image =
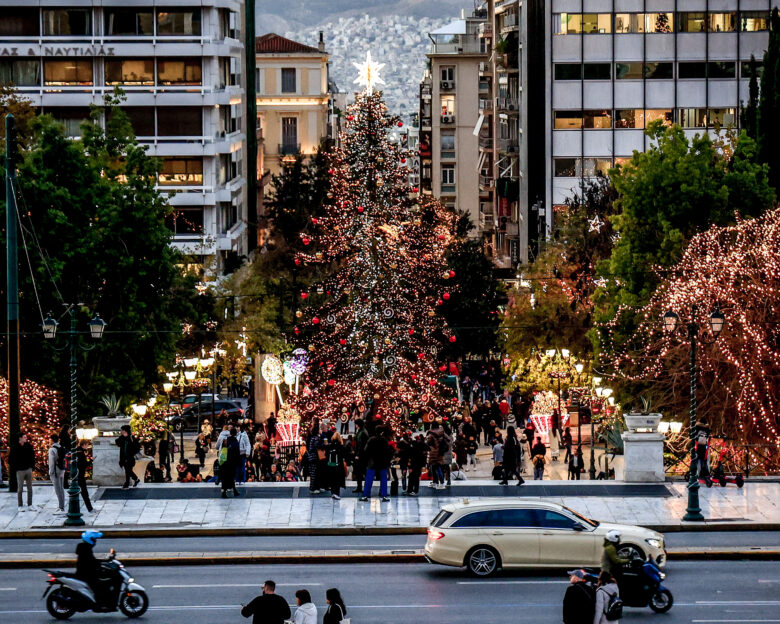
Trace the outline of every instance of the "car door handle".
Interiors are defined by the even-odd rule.
[[[492,531],[492,535],[502,535],[505,534],[501,531]]]

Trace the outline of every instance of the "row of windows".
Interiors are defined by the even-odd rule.
[[[660,120],[666,125],[671,125],[675,118],[674,109],[603,109],[595,110],[554,110],[554,126],[555,130],[580,129],[625,129],[634,128],[642,129],[652,122]],[[683,108],[677,109],[677,121],[683,128],[727,127],[736,125],[736,108]]]
[[[736,61],[679,61],[677,65],[677,79],[700,79],[737,78],[737,65]],[[674,62],[637,62],[620,62],[614,63],[616,79],[674,79]],[[593,62],[591,63],[555,63],[554,68],[554,80],[610,80],[612,76],[612,62]],[[750,62],[740,62],[740,77],[749,79],[752,75],[753,70]],[[761,75],[763,63],[758,60],[755,65],[757,77]]]
[[[561,35],[565,34],[654,33],[693,32],[735,32],[738,27],[741,32],[750,32],[765,31],[769,29],[769,13],[765,11],[743,11],[739,12],[692,12],[624,13],[553,13],[553,33]]]
[[[202,60],[197,57],[181,57],[179,58],[161,58],[105,59],[104,64],[104,79],[106,85],[149,86],[202,85]],[[44,86],[90,86],[94,84],[93,69],[93,60],[89,58],[60,60],[46,58],[31,60],[0,60],[0,83],[12,83],[16,86],[40,86],[42,73]]]
[[[141,137],[150,137],[154,136],[165,137],[187,136],[198,137],[203,136],[202,115],[202,107],[145,107],[125,106],[121,109],[127,114],[133,127],[135,135]],[[81,136],[80,124],[89,118],[89,107],[44,107],[43,112],[50,115],[65,125],[68,136]],[[230,112],[230,107],[224,107],[225,111]]]

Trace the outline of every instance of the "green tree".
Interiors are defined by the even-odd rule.
[[[780,188],[780,153],[777,148],[780,143],[780,14],[776,8],[771,12],[769,39],[768,45],[764,56],[758,112],[758,132],[759,154],[762,162],[769,164],[770,184],[776,189]]]
[[[754,140],[758,140],[758,106],[759,98],[758,75],[758,66],[755,58],[752,54],[749,65],[750,74],[749,87],[749,98],[747,104],[741,107],[740,116],[741,126],[747,135]]]
[[[108,97],[105,107],[92,107],[90,120],[82,126],[83,136],[79,141],[66,138],[63,127],[46,114],[33,120],[29,145],[18,168],[18,200],[20,211],[20,301],[23,332],[22,375],[62,390],[67,386],[67,356],[42,339],[39,325],[41,316],[49,311],[62,322],[63,302],[84,303],[85,309],[79,311],[79,327],[83,330],[89,314],[99,311],[108,324],[108,331],[90,354],[79,353],[82,404],[97,406],[99,396],[112,393],[137,397],[147,393],[150,384],[160,379],[159,367],[170,364],[184,324],[198,325],[203,321],[193,304],[196,277],[181,275],[182,256],[170,247],[171,235],[163,220],[171,211],[166,198],[155,189],[157,164],[136,141],[128,118],[119,106],[119,96]],[[107,119],[105,131],[98,122],[103,115]]]

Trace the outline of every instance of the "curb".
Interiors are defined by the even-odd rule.
[[[127,565],[154,567],[180,566],[231,565],[319,564],[381,563],[392,564],[425,563],[426,559],[422,551],[395,552],[391,551],[335,553],[331,552],[321,552],[278,554],[267,553],[245,554],[222,554],[218,560],[213,557],[214,553],[164,553],[156,555],[119,556],[120,560]],[[770,560],[780,560],[780,549],[756,547],[751,549],[737,550],[671,550],[667,552],[668,559],[673,561],[732,560],[747,560],[751,561]],[[29,569],[75,567],[76,561],[75,557],[56,557],[58,558],[14,559],[0,559],[0,569]]]
[[[229,527],[206,528],[181,526],[177,527],[153,526],[142,528],[117,528],[86,525],[79,529],[67,528],[26,529],[18,531],[0,531],[0,539],[42,539],[79,538],[85,528],[101,530],[106,538],[152,538],[175,537],[243,537],[292,536],[360,536],[383,535],[424,535],[427,531],[427,526],[393,526],[379,527],[371,526],[327,527],[316,528],[304,527],[277,527],[251,528]],[[668,525],[642,524],[644,528],[664,533],[696,532],[771,531],[780,531],[780,523],[762,523],[736,522],[730,523],[706,522],[702,524],[695,523]]]

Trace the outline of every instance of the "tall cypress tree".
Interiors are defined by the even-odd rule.
[[[757,130],[760,159],[770,166],[769,179],[770,183],[776,190],[780,185],[780,152],[777,148],[780,143],[780,14],[776,7],[771,14],[768,46],[764,58],[764,64],[761,82]]]
[[[749,98],[746,106],[742,107],[740,112],[741,118],[741,126],[748,136],[758,141],[758,102],[759,96],[757,63],[755,58],[752,54],[749,66],[750,71],[749,92]]]

